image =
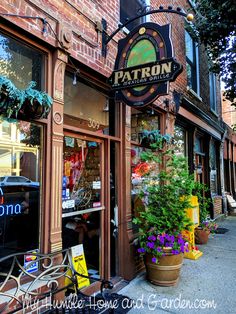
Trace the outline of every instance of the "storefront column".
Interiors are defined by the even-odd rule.
[[[57,50],[54,55],[53,74],[53,94],[52,123],[52,137],[51,160],[51,174],[50,178],[51,188],[50,211],[50,251],[54,252],[62,249],[61,229],[62,215],[62,185],[63,163],[63,115],[64,93],[64,83],[65,71],[67,60],[67,56],[63,51]]]
[[[122,108],[122,115],[123,119],[122,123],[123,127],[122,137],[123,147],[123,163],[122,168],[126,170],[122,174],[121,182],[124,182],[122,191],[123,199],[123,209],[120,219],[123,223],[121,223],[119,232],[120,236],[119,243],[119,249],[120,255],[119,259],[120,263],[119,267],[120,275],[127,280],[131,280],[135,274],[135,264],[133,256],[135,255],[135,248],[133,244],[134,239],[132,227],[131,201],[131,108],[127,106],[123,105]]]
[[[173,136],[174,134],[174,129],[176,116],[171,112],[169,112],[171,111],[167,112],[166,119],[165,134],[169,134]]]

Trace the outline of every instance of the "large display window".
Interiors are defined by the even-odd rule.
[[[41,171],[42,139],[42,127],[32,123],[23,121],[8,121],[0,117],[0,256],[4,256],[23,251],[39,249],[40,201]]]
[[[102,92],[96,88],[87,81],[76,80],[76,84],[73,83],[73,75],[67,72],[65,76],[65,95],[64,93],[65,101],[64,112],[65,116],[64,119],[66,124],[71,125],[97,133],[116,136],[117,134],[117,130],[114,119],[115,115],[115,111],[116,105]]]
[[[17,40],[0,33],[0,75],[5,76],[13,82],[17,88],[22,89],[26,89],[30,81],[36,81],[36,89],[41,90],[44,88],[44,63],[45,57],[42,53],[23,44]]]
[[[9,119],[0,116],[0,256],[4,256],[22,251],[27,251],[39,249],[40,229],[40,190],[41,186],[43,127],[31,122]],[[41,90],[45,88],[44,84],[45,76],[45,55],[40,51],[31,47],[16,39],[0,31],[0,75],[10,79],[15,86],[20,89],[26,89],[31,81],[36,81],[36,89]]]
[[[82,137],[64,136],[64,163],[63,172],[62,195],[62,206],[63,228],[62,232],[63,242],[63,247],[68,248],[79,244],[83,244],[88,271],[91,274],[99,276],[100,269],[99,265],[100,257],[100,241],[101,219],[101,212],[104,208],[103,191],[102,167],[103,145],[102,141],[91,139],[87,137]]]
[[[144,206],[143,201],[139,196],[140,192],[143,188],[143,183],[141,182],[145,179],[143,177],[146,173],[148,167],[149,171],[149,179],[152,180],[152,177],[158,173],[159,169],[157,164],[147,165],[147,163],[142,161],[141,157],[142,153],[151,149],[150,145],[152,141],[152,132],[160,133],[160,117],[153,110],[149,110],[145,112],[142,112],[136,109],[132,108],[131,111],[131,137],[132,141],[131,152],[131,208],[133,218],[137,215],[137,210]],[[137,229],[136,224],[132,228]]]

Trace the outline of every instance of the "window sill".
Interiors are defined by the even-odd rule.
[[[212,109],[210,107],[210,112],[216,116],[218,119],[219,117],[219,113],[218,113]]]
[[[188,86],[187,87],[187,91],[193,96],[197,99],[202,102],[202,98],[193,90]]]

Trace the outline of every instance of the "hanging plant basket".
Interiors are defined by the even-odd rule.
[[[52,99],[47,93],[39,91],[35,89],[36,83],[34,82],[30,82],[28,87],[24,90],[20,90],[16,88],[14,84],[8,79],[6,77],[0,76],[0,113],[8,118],[12,118],[25,119],[29,120],[47,118],[48,115],[51,109]]]
[[[163,135],[161,134],[159,130],[154,130],[150,131],[148,130],[144,130],[138,134],[139,138],[139,142],[145,147],[151,147],[157,150],[162,150],[164,147],[165,143],[170,143],[171,139],[171,136],[167,134]]]

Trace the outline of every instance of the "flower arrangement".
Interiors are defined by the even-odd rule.
[[[206,221],[202,221],[199,226],[201,228],[206,231],[208,231],[213,234],[215,233],[218,228],[218,224],[211,220],[204,220]]]
[[[143,254],[148,253],[152,254],[152,262],[154,263],[158,263],[158,261],[161,256],[165,256],[167,253],[171,253],[175,255],[189,251],[188,246],[188,242],[185,241],[181,233],[180,233],[176,235],[162,233],[164,234],[152,234],[151,232],[147,235],[146,239],[144,238],[143,237],[140,243],[140,248],[138,249],[138,253]]]

